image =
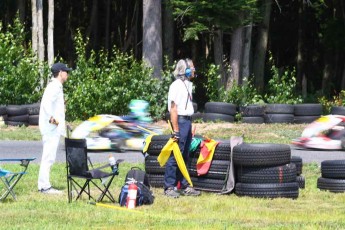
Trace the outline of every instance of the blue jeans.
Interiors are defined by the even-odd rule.
[[[173,154],[172,153],[166,164],[164,180],[164,187],[165,189],[177,186],[178,182],[180,182],[181,187],[184,188],[188,186],[189,185],[188,183],[181,173],[178,167],[177,163]],[[186,164],[187,167],[189,163],[189,150],[192,138],[191,128],[191,120],[179,117],[178,120],[179,129],[180,133],[180,138],[178,143],[181,153]]]

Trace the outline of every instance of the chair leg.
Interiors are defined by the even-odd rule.
[[[5,186],[7,190],[0,198],[0,200],[6,199],[9,194],[11,194],[14,199],[17,200],[16,197],[15,193],[14,193],[13,189],[15,186],[19,181],[24,174],[25,173],[20,173],[22,174],[16,174],[10,177],[10,179],[0,177]],[[13,182],[11,181],[14,180]]]
[[[97,198],[97,202],[99,202],[103,200],[104,196],[108,197],[110,201],[114,203],[116,202],[114,198],[110,192],[109,193],[109,188],[112,183],[113,180],[115,176],[114,174],[109,180],[107,184],[106,184],[104,189],[102,189],[99,187],[93,182],[92,183],[102,192],[98,199]]]

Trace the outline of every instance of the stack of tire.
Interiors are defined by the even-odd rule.
[[[234,118],[237,112],[237,106],[234,104],[223,102],[209,102],[205,103],[205,109],[203,114],[202,115],[202,120],[205,122],[215,122],[219,121],[228,122],[234,122]]]
[[[338,193],[345,192],[345,160],[327,160],[321,162],[321,177],[318,178],[317,183],[317,187],[321,190],[327,190],[331,192]]]
[[[240,112],[242,118],[242,122],[245,123],[260,124],[264,123],[264,120],[265,106],[261,105],[249,105],[247,106],[242,106],[239,108],[239,112]]]
[[[294,123],[294,106],[290,104],[267,104],[265,108],[265,112],[264,119],[265,123]]]
[[[227,170],[230,163],[230,156],[231,150],[230,145],[230,141],[221,141],[217,146],[214,153],[210,167],[208,171],[205,175],[198,176],[197,169],[197,161],[199,157],[200,153],[200,148],[191,155],[191,165],[188,166],[189,172],[193,185],[196,189],[205,191],[214,192],[218,192],[222,191],[223,187],[224,187],[227,175]]]
[[[319,118],[322,114],[322,105],[320,104],[315,104],[309,103],[311,104],[298,104],[294,105],[294,123],[298,124],[309,123],[313,122],[314,121]]]
[[[145,157],[145,170],[148,176],[149,182],[152,187],[164,187],[164,179],[165,167],[161,167],[157,159],[161,151],[171,136],[172,135],[154,135],[152,138]]]
[[[38,120],[40,107],[40,103],[33,103],[35,104],[20,105],[16,105],[0,106],[0,121],[4,121],[4,124],[11,126],[23,126],[34,125],[38,125]]]
[[[6,107],[6,111],[7,117],[5,121],[6,126],[7,125],[14,126],[28,126],[29,124],[29,117],[27,107],[23,105],[9,105],[7,106]]]
[[[236,175],[235,194],[239,196],[245,196],[267,198],[275,198],[282,197],[296,199],[299,194],[299,186],[297,180],[296,164],[291,163],[291,150],[288,145],[278,144],[245,144],[238,145],[233,148],[233,162],[235,166]]]
[[[2,105],[0,105],[0,125],[6,124],[5,123],[6,118],[7,120],[6,106]]]
[[[40,103],[33,103],[35,104],[31,104],[27,105],[28,114],[29,116],[28,121],[29,125],[38,125],[39,117],[40,107]]]
[[[345,113],[345,107],[343,106],[332,106],[331,109],[330,113],[334,115],[343,115],[344,117]]]
[[[302,174],[303,164],[302,158],[298,156],[291,156],[291,163],[295,164],[296,166],[296,171],[297,175],[296,180],[298,183],[300,189],[304,189],[305,187],[305,178]]]

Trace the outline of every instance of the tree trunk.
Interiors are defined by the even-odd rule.
[[[23,0],[17,0],[18,9],[19,13],[19,18],[21,23],[25,23],[25,18],[26,14],[25,3],[27,1]]]
[[[48,15],[48,43],[47,47],[48,59],[48,63],[50,67],[54,62],[54,0],[49,0],[48,3],[48,10],[49,8]]]
[[[250,76],[250,70],[251,52],[251,46],[252,28],[252,24],[251,22],[248,26],[244,27],[245,32],[244,35],[243,55],[242,60],[242,71],[241,69],[242,75],[242,79],[246,78],[248,80]]]
[[[227,89],[231,89],[234,84],[240,84],[242,83],[242,79],[240,78],[241,74],[241,63],[242,57],[243,37],[243,27],[238,27],[233,33],[231,39],[231,46],[230,61],[230,65],[231,69],[230,76],[227,82]]]
[[[223,31],[219,29],[214,32],[214,55],[215,65],[219,66],[219,70],[218,74],[222,77],[219,79],[218,86],[219,87],[225,87],[226,85],[226,77],[224,73],[223,58]]]
[[[174,21],[172,11],[172,9],[170,5],[170,0],[165,0],[167,1],[163,1],[163,12],[162,16],[163,20],[163,55],[168,57],[169,65],[172,65],[174,60],[173,61],[174,55]]]
[[[305,19],[304,16],[304,0],[299,0],[299,9],[298,13],[299,19],[298,38],[297,53],[297,74],[296,79],[297,85],[297,89],[302,91],[302,95],[305,99],[307,95],[307,89],[302,87],[306,87],[306,85],[302,84],[302,83],[307,81],[305,73],[304,62],[304,51],[303,53],[304,45],[304,29],[305,31],[304,24]]]
[[[43,4],[42,0],[37,0],[37,10],[38,34],[38,58],[42,63],[45,59],[45,50],[44,39],[43,16]]]
[[[153,67],[153,76],[157,78],[161,78],[162,62],[162,45],[161,30],[162,32],[161,23],[161,1],[153,0],[144,0],[143,3],[143,60],[149,65],[147,66]]]
[[[93,0],[92,5],[92,10],[89,25],[88,29],[86,34],[89,39],[90,37],[90,43],[94,49],[96,49],[98,45],[97,43],[98,27],[98,0]]]
[[[105,50],[109,51],[110,37],[110,14],[111,2],[110,0],[106,0],[106,14],[105,21],[106,19],[105,26]]]
[[[37,55],[38,49],[38,29],[37,12],[37,5],[36,0],[31,0],[31,4],[32,22],[32,49],[34,54]]]
[[[265,63],[267,48],[268,39],[269,25],[271,9],[272,0],[264,0],[263,5],[262,3],[263,13],[263,19],[262,23],[259,27],[258,37],[256,46],[255,51],[253,66],[253,72],[255,77],[255,81],[258,92],[263,92],[264,86],[264,77]]]

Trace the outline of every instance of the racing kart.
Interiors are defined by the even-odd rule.
[[[298,147],[307,148],[326,150],[340,150],[345,149],[345,116],[339,115],[327,115],[319,118],[307,126],[303,131],[301,137],[296,139],[292,140],[292,144]]]
[[[130,116],[126,116],[122,117],[113,115],[103,114],[94,116],[83,122],[72,131],[71,136],[73,138],[85,138],[87,142],[87,150],[112,150],[122,152],[128,150],[142,150],[145,138],[151,133],[162,134],[162,129],[147,122],[139,121]]]
[[[119,116],[104,114],[94,116],[83,122],[77,127],[73,131],[71,135],[72,138],[85,138],[87,142],[87,150],[113,150],[121,152],[127,150],[142,150],[145,138],[151,133],[162,134],[163,130],[159,127],[152,125],[152,121],[148,111],[149,103],[143,100],[138,100],[134,99],[129,103],[130,114],[125,116]]]

